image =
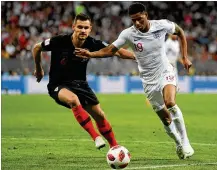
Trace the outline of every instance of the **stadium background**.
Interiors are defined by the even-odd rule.
[[[31,50],[34,44],[57,34],[68,33],[72,32],[71,27],[75,15],[80,12],[87,13],[93,20],[93,30],[90,36],[103,40],[108,43],[112,43],[123,29],[130,26],[131,22],[127,14],[127,9],[131,2],[56,2],[2,2],[1,6],[2,10],[1,49],[1,57],[2,93],[46,93],[47,77],[42,81],[41,85],[36,84],[31,76],[33,72],[34,66]],[[166,18],[177,23],[184,29],[188,42],[188,55],[193,64],[193,66],[190,71],[191,76],[204,76],[202,77],[179,77],[180,92],[196,92],[194,91],[216,92],[217,86],[217,68],[217,24],[216,11],[217,2],[213,2],[209,1],[205,2],[154,2],[142,2],[147,5],[150,19],[155,19]],[[116,57],[111,58],[99,59],[91,59],[88,65],[87,73],[90,74],[89,79],[91,86],[96,92],[142,92],[142,87],[138,77],[131,77],[138,75],[137,64],[133,61],[120,59]],[[46,76],[49,71],[50,53],[43,53],[43,59],[42,63]],[[186,72],[178,61],[178,72],[180,76],[185,76]],[[108,75],[115,77],[107,77]],[[206,76],[212,76],[211,78]]]

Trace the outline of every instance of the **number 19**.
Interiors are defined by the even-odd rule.
[[[136,52],[137,51],[142,52],[143,50],[143,48],[142,43],[136,43],[138,44],[134,44]]]

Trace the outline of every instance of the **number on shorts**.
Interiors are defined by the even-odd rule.
[[[169,76],[167,76],[166,79],[168,81],[173,81],[175,77],[171,75]]]

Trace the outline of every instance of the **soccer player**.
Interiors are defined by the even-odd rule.
[[[182,113],[180,109],[176,104],[175,100],[176,94],[176,75],[172,66],[166,56],[165,47],[165,36],[167,33],[176,34],[180,37],[182,48],[182,58],[185,69],[189,70],[192,64],[187,57],[187,44],[184,32],[178,25],[173,22],[164,19],[160,20],[148,20],[148,14],[144,5],[140,3],[133,3],[129,8],[129,15],[134,25],[126,29],[121,32],[117,40],[110,45],[98,51],[92,52],[80,48],[76,49],[76,54],[84,58],[96,58],[106,56],[112,56],[121,47],[126,44],[129,44],[132,48],[135,54],[141,79],[143,84],[144,91],[154,110],[158,115],[162,122],[167,133],[175,142],[177,147],[176,152],[180,159],[184,159],[193,155],[194,151],[190,144],[187,134]]]
[[[59,104],[66,107],[71,109],[75,117],[78,122],[90,135],[95,142],[95,146],[99,149],[105,146],[105,142],[98,132],[95,130],[89,114],[93,117],[96,122],[97,127],[99,131],[109,143],[111,147],[116,146],[117,144],[112,128],[109,122],[108,122],[96,96],[89,86],[86,80],[86,69],[89,59],[84,59],[77,57],[74,53],[75,47],[80,47],[93,51],[99,50],[107,46],[101,41],[95,39],[89,36],[92,28],[91,20],[88,15],[82,14],[78,14],[75,18],[72,28],[73,32],[72,34],[62,35],[58,35],[36,44],[33,49],[33,55],[35,63],[35,71],[34,75],[36,76],[37,82],[40,82],[44,75],[43,69],[41,65],[41,52],[46,51],[51,51],[51,62],[49,76],[48,91],[50,96]],[[135,59],[132,52],[130,52],[124,49],[120,49],[114,54],[122,58],[129,59]]]

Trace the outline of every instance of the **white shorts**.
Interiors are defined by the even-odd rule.
[[[166,85],[171,84],[177,87],[177,79],[176,74],[174,70],[168,70],[164,72],[159,79],[156,84],[146,84],[144,80],[143,82],[142,80],[143,84],[144,91],[153,108],[156,112],[162,110],[165,106],[165,105],[163,97],[163,89]]]

